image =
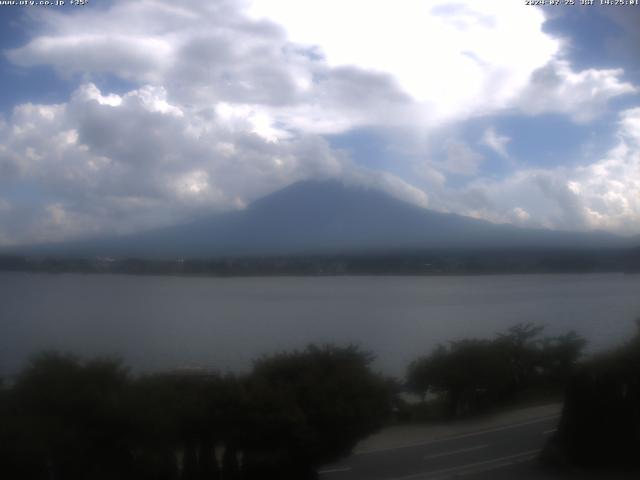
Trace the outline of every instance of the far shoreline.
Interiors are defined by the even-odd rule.
[[[437,277],[522,274],[578,274],[611,273],[634,274],[640,273],[640,250],[634,249],[595,250],[543,249],[508,250],[492,249],[471,251],[459,250],[442,250],[418,252],[381,252],[268,255],[252,255],[193,257],[155,257],[151,255],[131,256],[36,255],[0,254],[0,271],[19,271],[37,273],[54,273],[116,274],[204,277],[327,277],[354,276],[426,276]]]

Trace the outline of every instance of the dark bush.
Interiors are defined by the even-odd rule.
[[[255,458],[274,457],[283,459],[282,463],[288,465],[290,472],[281,472],[281,478],[313,478],[316,466],[336,460],[349,453],[357,441],[379,429],[390,415],[393,400],[391,388],[384,378],[371,372],[369,366],[373,356],[354,347],[343,348],[310,346],[302,352],[285,353],[264,358],[256,362],[249,384],[253,401],[254,425],[250,430],[258,433],[253,444],[259,447]]]
[[[72,356],[48,352],[35,357],[11,387],[0,388],[0,469],[7,478],[71,480],[96,480],[111,478],[144,480],[257,479],[277,478],[281,480],[314,478],[317,466],[348,454],[358,440],[379,428],[390,414],[391,390],[386,380],[370,370],[371,356],[353,347],[343,348],[310,346],[306,350],[263,358],[256,363],[252,373],[243,377],[223,376],[214,372],[191,370],[132,378],[119,362],[111,360],[82,361]]]
[[[526,391],[561,391],[586,342],[573,332],[556,337],[539,338],[544,328],[530,324],[515,325],[492,340],[467,339],[451,342],[447,347],[440,345],[430,354],[413,361],[407,369],[407,388],[422,397],[424,403],[428,393],[438,395],[446,400],[448,417],[452,418],[485,410],[515,399]]]
[[[635,468],[640,467],[640,330],[635,338],[622,347],[610,352],[599,355],[587,362],[572,376],[567,389],[564,408],[558,431],[547,447],[546,458],[553,461],[575,465],[588,466]]]

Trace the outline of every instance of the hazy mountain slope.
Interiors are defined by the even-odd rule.
[[[37,247],[38,253],[59,254],[157,257],[168,256],[201,257],[205,256],[322,253],[344,253],[387,250],[450,248],[455,249],[518,248],[598,248],[627,246],[628,240],[604,232],[580,233],[521,229],[511,225],[500,225],[457,215],[439,213],[402,202],[376,190],[359,187],[348,187],[336,181],[309,181],[295,184],[258,200],[242,211],[213,216],[183,225],[128,236]]]

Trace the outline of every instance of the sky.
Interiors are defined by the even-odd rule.
[[[17,245],[132,232],[184,222],[211,213],[245,208],[253,200],[300,180],[336,178],[346,183],[382,189],[395,197],[431,209],[527,227],[573,230],[604,230],[626,235],[640,235],[640,31],[640,6],[564,5],[528,6],[524,0],[393,0],[137,0],[89,0],[86,5],[0,6],[0,245]]]

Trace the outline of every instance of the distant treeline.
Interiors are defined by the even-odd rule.
[[[9,255],[0,255],[0,271],[60,272],[168,275],[249,276],[306,275],[436,275],[533,273],[559,273],[640,272],[640,248],[636,249],[578,250],[531,249],[527,250],[439,251],[408,253],[360,253],[356,254],[225,257],[206,259],[155,259],[94,257],[88,258]]]

